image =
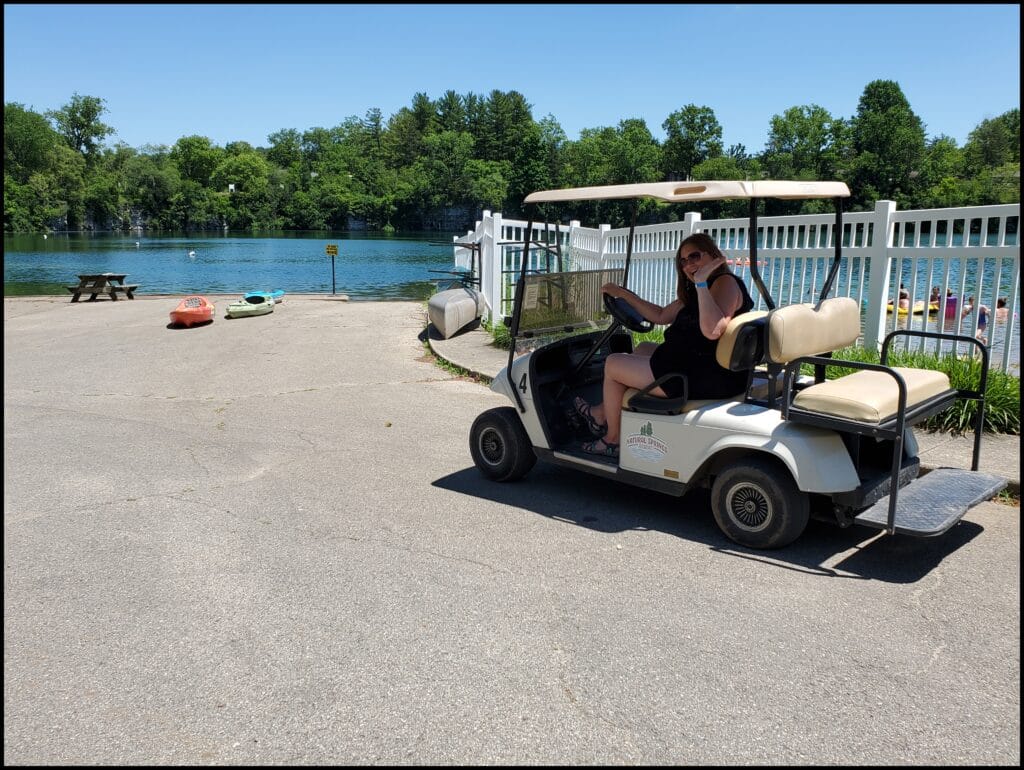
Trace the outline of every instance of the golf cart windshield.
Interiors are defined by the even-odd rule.
[[[597,329],[605,326],[610,317],[603,303],[600,288],[607,283],[621,283],[624,271],[620,268],[547,274],[534,274],[525,276],[523,283],[523,293],[521,302],[517,303],[520,310],[517,328],[520,334],[526,336],[583,329]]]

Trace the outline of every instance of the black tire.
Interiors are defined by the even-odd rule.
[[[483,475],[491,480],[503,482],[521,479],[533,466],[537,459],[528,436],[516,410],[512,407],[501,407],[485,411],[475,419],[470,432],[470,449],[474,462]]]
[[[711,494],[712,511],[719,527],[730,539],[743,546],[760,549],[771,549],[784,547],[800,536],[808,524],[810,511],[809,496],[798,489],[789,472],[781,463],[764,458],[749,457],[725,468],[716,477]]]

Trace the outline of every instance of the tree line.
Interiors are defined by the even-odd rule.
[[[642,118],[623,118],[616,127],[587,128],[571,141],[551,114],[536,121],[522,93],[494,90],[487,96],[449,91],[435,101],[420,93],[388,119],[375,107],[332,128],[282,129],[268,136],[266,148],[235,140],[222,147],[199,135],[182,137],[172,146],[105,146],[114,129],[101,121],[106,111],[103,98],[74,94],[62,108],[40,113],[12,101],[4,107],[4,232],[37,232],[58,229],[125,230],[138,225],[151,230],[343,230],[359,226],[378,231],[468,228],[484,208],[521,218],[524,195],[539,189],[690,179],[813,179],[846,181],[851,190],[850,210],[871,209],[877,199],[895,200],[900,208],[933,208],[1019,202],[1019,108],[980,122],[962,147],[945,134],[930,138],[896,81],[878,80],[867,84],[852,118],[835,117],[818,105],[793,106],[771,118],[765,149],[752,155],[742,144],[723,148],[722,129],[711,107],[686,104],[663,121],[666,139],[658,141]],[[552,212],[551,217],[623,225],[628,211],[622,202],[583,202],[572,211]],[[772,202],[767,214],[814,212],[822,201]],[[705,217],[745,215],[745,205],[723,202],[701,205]],[[655,202],[645,202],[639,214],[642,221],[683,216],[685,206],[661,215]]]

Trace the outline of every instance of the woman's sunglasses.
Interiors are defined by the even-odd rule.
[[[679,255],[679,261],[684,264],[690,262],[694,262],[700,259],[703,253],[699,251],[695,251],[687,255]]]

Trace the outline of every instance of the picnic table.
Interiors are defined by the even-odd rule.
[[[72,294],[71,302],[77,302],[83,293],[89,293],[89,301],[94,301],[99,294],[109,294],[111,300],[117,301],[119,293],[124,293],[128,299],[134,299],[134,291],[139,285],[126,285],[124,282],[127,274],[100,273],[102,274],[78,274],[79,282],[78,286],[68,286],[67,288]]]

